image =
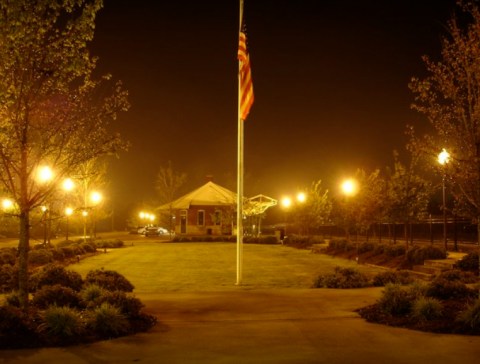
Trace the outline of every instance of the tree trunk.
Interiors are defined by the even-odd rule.
[[[478,259],[479,259],[478,263],[479,273],[479,278],[480,276],[480,214],[477,218],[477,235],[478,253]],[[479,287],[479,300],[480,298],[480,285]]]
[[[29,222],[29,211],[25,211],[20,213],[20,231],[18,251],[19,254],[18,259],[18,269],[19,297],[21,308],[25,311],[28,307],[28,295],[29,291],[28,284],[28,262],[29,240],[30,235]]]

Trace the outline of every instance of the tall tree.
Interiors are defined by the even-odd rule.
[[[161,167],[158,173],[155,186],[157,191],[160,198],[160,203],[167,206],[166,210],[168,214],[167,218],[167,222],[169,226],[169,230],[170,234],[174,228],[173,223],[173,209],[171,204],[177,196],[177,194],[182,186],[185,184],[187,176],[184,172],[178,172],[173,169],[171,161],[168,161],[167,165]]]
[[[128,109],[127,94],[118,83],[110,85],[108,76],[97,79],[93,76],[97,60],[90,55],[87,45],[93,39],[95,16],[103,5],[101,0],[1,0],[0,5],[0,183],[16,202],[20,224],[19,253],[19,291],[22,308],[26,308],[28,304],[28,263],[30,212],[56,190],[58,181],[76,170],[80,165],[99,156],[117,152],[123,145],[118,136],[110,133],[107,126],[120,112]],[[51,179],[40,181],[36,178],[39,168],[44,165],[50,166],[54,171]]]
[[[370,229],[372,225],[381,221],[385,205],[385,200],[384,196],[385,192],[385,179],[381,176],[379,168],[368,174],[363,170],[357,170],[356,178],[361,188],[357,201],[356,229],[365,234],[368,240]]]
[[[367,234],[372,224],[376,223],[381,219],[384,200],[383,196],[384,190],[384,182],[378,169],[368,174],[364,169],[357,169],[354,179],[355,183],[355,190],[349,194],[345,194],[344,191],[334,200],[332,216],[336,225],[344,229],[348,239],[351,231],[360,232]]]
[[[403,223],[404,229],[405,242],[408,248],[409,235],[408,230],[412,223],[425,216],[427,209],[429,200],[433,191],[431,183],[420,176],[416,171],[416,159],[412,157],[412,160],[408,166],[403,165],[399,160],[398,153],[394,152],[394,166],[393,170],[388,170],[387,175],[385,199],[385,216],[387,221],[394,224],[399,223]]]
[[[328,194],[328,190],[323,190],[321,186],[321,180],[312,182],[309,188],[304,189],[306,197],[305,202],[296,204],[292,212],[292,217],[295,224],[298,225],[302,234],[310,234],[311,229],[315,229],[328,222],[329,221],[332,204]]]
[[[415,95],[414,108],[427,116],[432,130],[422,138],[413,140],[411,144],[426,155],[435,156],[445,147],[451,156],[443,171],[448,176],[449,190],[454,194],[457,204],[465,215],[477,221],[477,237],[480,247],[480,11],[474,1],[458,1],[462,16],[453,18],[448,24],[448,35],[442,39],[441,59],[436,62],[427,57],[423,57],[429,75],[425,79],[414,78],[410,86]]]

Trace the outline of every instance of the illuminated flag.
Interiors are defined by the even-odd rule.
[[[239,35],[239,46],[238,50],[239,70],[239,80],[240,84],[239,89],[240,118],[244,121],[247,117],[254,100],[253,86],[251,74],[251,70],[249,57],[247,49],[246,41],[246,37],[245,33],[241,31]]]

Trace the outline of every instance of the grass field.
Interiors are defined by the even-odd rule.
[[[232,243],[176,243],[145,241],[135,241],[133,247],[130,242],[126,242],[127,246],[123,248],[110,250],[106,253],[99,253],[95,256],[87,258],[68,268],[78,272],[84,277],[89,270],[102,268],[117,271],[125,276],[134,284],[136,293],[143,294],[158,293],[164,291],[215,291],[239,288],[235,286],[236,278],[236,245]],[[309,288],[318,274],[331,272],[335,266],[347,266],[356,267],[367,273],[377,273],[380,269],[359,265],[354,262],[325,255],[314,254],[307,250],[301,250],[279,245],[263,245],[245,244],[244,249],[242,289],[295,288]]]

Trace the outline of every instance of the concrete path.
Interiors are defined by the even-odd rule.
[[[159,324],[150,332],[118,339],[73,347],[10,351],[0,351],[0,363],[66,363],[70,364],[91,363],[310,363],[448,363],[477,364],[480,359],[480,337],[431,334],[367,323],[355,313],[355,309],[373,303],[379,296],[382,289],[376,288],[352,290],[302,289],[249,290],[244,287],[229,291],[187,293],[183,292],[173,292],[138,297],[146,303],[148,311],[158,316]]]

